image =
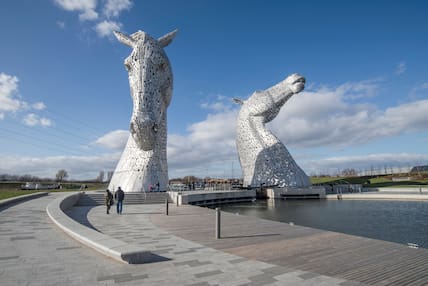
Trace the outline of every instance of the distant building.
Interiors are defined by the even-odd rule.
[[[425,165],[421,166],[415,166],[411,169],[410,173],[417,173],[424,172],[428,172],[428,165]]]

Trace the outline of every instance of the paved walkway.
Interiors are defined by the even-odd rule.
[[[143,245],[161,257],[160,261],[155,263],[135,265],[122,264],[106,257],[84,246],[70,238],[50,221],[45,210],[47,204],[61,194],[51,194],[51,195],[22,203],[0,210],[0,285],[177,285],[201,286],[216,285],[359,285],[354,282],[325,276],[314,273],[247,259],[210,248],[175,236],[170,233],[155,226],[151,221],[150,216],[163,211],[164,205],[125,206],[124,215],[120,216],[115,214],[106,215],[104,207],[77,207],[72,209],[71,214],[86,224],[115,237]]]
[[[188,206],[181,206],[170,210],[170,216],[159,214],[151,214],[151,221],[159,227],[175,235],[231,254],[280,266],[293,268],[338,278],[352,280],[372,285],[428,285],[428,249],[422,248],[410,248],[406,245],[340,233],[305,227],[224,212],[222,214],[222,240],[214,239],[214,210],[204,208]]]

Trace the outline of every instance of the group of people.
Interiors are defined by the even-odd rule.
[[[151,192],[155,191],[154,186],[151,184],[149,184],[149,188],[148,186],[149,192]],[[159,192],[160,190],[160,185],[158,181],[155,186],[156,188],[156,192]]]
[[[116,206],[117,214],[122,214],[123,206],[123,201],[125,197],[125,193],[121,188],[120,185],[114,195],[114,197],[115,198],[113,199],[113,195],[108,188],[106,191],[105,198],[105,202],[107,209],[107,214],[109,214],[110,209],[113,204],[114,204],[114,200],[116,200]]]

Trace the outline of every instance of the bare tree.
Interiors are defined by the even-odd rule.
[[[107,180],[109,183],[114,173],[113,171],[109,171],[107,174]]]
[[[342,176],[348,177],[355,176],[357,175],[357,171],[356,170],[351,168],[347,168],[347,169],[342,170],[341,175],[342,173]]]
[[[100,172],[97,178],[96,179],[97,182],[103,182],[105,174],[105,173],[104,171],[100,171]]]
[[[58,171],[56,175],[56,179],[58,182],[62,182],[64,179],[68,177],[68,174],[66,170],[62,169]]]

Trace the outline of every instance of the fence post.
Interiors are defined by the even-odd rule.
[[[216,226],[215,233],[216,239],[220,239],[221,235],[221,213],[220,208],[216,208]]]
[[[166,208],[165,213],[168,217],[169,211],[168,198],[166,198],[165,204]]]

